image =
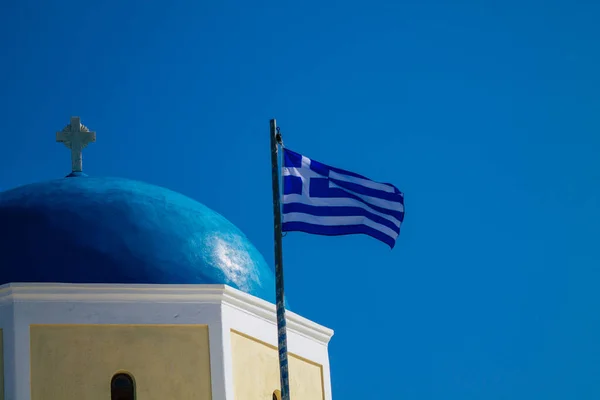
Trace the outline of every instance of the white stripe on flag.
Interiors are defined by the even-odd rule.
[[[288,213],[283,215],[283,222],[303,222],[315,225],[328,226],[364,225],[368,226],[390,237],[395,240],[397,238],[398,234],[386,226],[377,223],[365,217],[359,216],[316,216],[304,213]]]
[[[342,190],[355,196],[359,198],[372,205],[387,209],[394,211],[401,212],[405,210],[401,202],[395,202],[374,197],[361,194],[357,192],[341,187],[330,180],[328,182],[330,188],[336,188]]]
[[[373,189],[383,191],[390,193],[395,193],[394,189],[389,185],[376,182],[366,179],[356,177],[339,173],[335,171],[331,170],[329,174],[330,178],[339,180],[355,184]]]
[[[400,227],[401,223],[398,219],[391,215],[380,212],[357,200],[349,198],[312,198],[304,195],[294,194],[288,194],[283,196],[283,203],[286,204],[299,203],[313,206],[332,207],[356,207],[361,208],[388,220],[398,227]]]

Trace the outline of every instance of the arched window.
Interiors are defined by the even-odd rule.
[[[281,394],[280,390],[275,390],[273,393],[272,400],[281,400]]]
[[[111,384],[111,400],[135,400],[135,387],[133,379],[129,374],[125,373],[117,373],[112,377]]]

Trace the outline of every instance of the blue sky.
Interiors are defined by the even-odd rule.
[[[365,236],[330,238],[291,232],[284,241],[286,292],[295,311],[337,331],[330,345],[333,392],[336,399],[566,399],[597,399],[600,395],[600,296],[597,289],[600,276],[600,138],[599,131],[600,3],[589,1],[373,1],[233,2],[60,1],[20,0],[0,5],[1,88],[0,93],[0,190],[66,175],[71,170],[68,150],[54,142],[54,134],[76,114],[98,134],[98,141],[84,152],[84,169],[89,175],[122,176],[165,186],[205,203],[238,225],[272,264],[272,214],[268,131],[270,118],[277,117],[287,147],[326,163],[397,185],[405,193],[407,215],[395,250]]]

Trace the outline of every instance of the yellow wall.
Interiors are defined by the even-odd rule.
[[[280,388],[278,352],[276,348],[237,332],[231,331],[233,362],[233,375],[235,395],[235,400],[243,400],[272,399],[273,390]],[[324,400],[322,366],[288,353],[290,380],[290,397],[296,400]]]
[[[110,400],[110,380],[117,371],[130,372],[136,381],[137,400],[211,400],[208,327],[203,325],[32,325],[30,330],[31,336],[31,400]]]

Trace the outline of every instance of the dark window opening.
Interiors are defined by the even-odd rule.
[[[114,375],[111,381],[111,400],[135,400],[135,388],[133,378],[129,374],[123,373],[119,373]]]

